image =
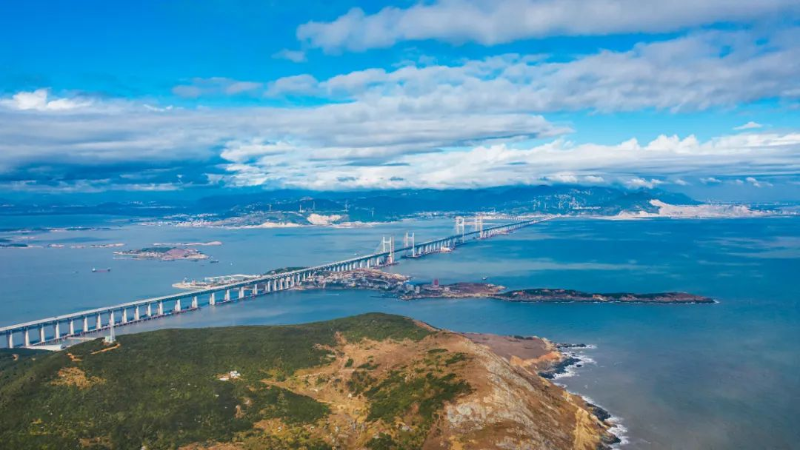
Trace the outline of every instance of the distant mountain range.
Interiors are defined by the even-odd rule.
[[[651,204],[651,200],[660,200],[668,204],[697,205],[696,201],[684,195],[657,190],[629,190],[609,187],[559,186],[542,185],[450,190],[389,190],[330,192],[291,190],[267,191],[225,191],[221,193],[192,199],[180,198],[172,194],[162,196],[148,194],[145,200],[104,201],[92,202],[92,197],[48,197],[36,202],[30,200],[20,201],[0,200],[0,215],[60,214],[102,214],[147,217],[164,217],[178,215],[211,215],[221,219],[251,214],[268,215],[286,215],[306,217],[310,214],[337,215],[351,221],[383,221],[423,215],[489,212],[511,214],[528,214],[532,213],[614,215],[623,212],[656,212],[658,208]]]

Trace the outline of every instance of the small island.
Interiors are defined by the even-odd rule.
[[[716,303],[716,301],[710,298],[682,292],[642,293],[643,294],[626,292],[618,293],[588,293],[574,290],[560,289],[526,289],[503,292],[492,297],[513,302],[550,302],[591,303],[661,303],[678,304]]]
[[[425,284],[414,284],[409,282],[410,278],[406,276],[374,269],[358,269],[347,272],[332,272],[317,276],[304,284],[300,289],[366,289],[382,291],[404,300],[447,298],[454,299],[477,298],[489,298],[512,302],[541,303],[618,303],[641,304],[709,304],[717,302],[707,297],[681,292],[645,293],[590,293],[574,290],[564,289],[536,288],[507,291],[505,287],[489,283],[472,283],[464,282],[442,285],[437,283]]]
[[[140,249],[114,252],[115,255],[136,259],[142,259],[166,261],[189,260],[195,260],[193,261],[208,259],[207,255],[195,249],[172,247],[150,247]]]

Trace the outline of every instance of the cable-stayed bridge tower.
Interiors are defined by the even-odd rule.
[[[484,237],[483,224],[483,219],[482,215],[478,214],[474,217],[474,219],[473,223],[474,231],[478,233],[478,235],[479,239],[483,239],[485,236]]]
[[[406,232],[404,238],[403,243],[403,247],[407,249],[406,252],[406,256],[416,257],[415,234],[413,233]]]
[[[387,264],[394,264],[394,239],[393,235],[388,237],[383,237],[381,243],[381,253],[388,253]]]
[[[457,216],[455,219],[455,234],[460,236],[462,243],[464,239],[466,231],[466,222],[463,216]]]

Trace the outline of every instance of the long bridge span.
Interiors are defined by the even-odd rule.
[[[260,295],[264,295],[289,289],[320,273],[349,271],[361,268],[374,268],[394,263],[396,254],[419,257],[459,246],[473,240],[484,239],[503,234],[547,220],[543,218],[525,220],[483,228],[482,221],[475,220],[475,231],[467,232],[464,218],[456,218],[456,234],[442,238],[419,243],[406,239],[402,248],[394,248],[393,241],[383,241],[380,250],[371,254],[297,270],[269,274],[241,281],[188,292],[140,300],[21,323],[0,328],[0,335],[4,335],[7,349],[17,346],[33,347],[58,343],[66,339],[79,337],[103,331],[116,326],[127,325],[164,317],[198,309],[204,306],[214,306]]]

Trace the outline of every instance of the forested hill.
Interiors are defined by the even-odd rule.
[[[578,432],[586,450],[604,446],[611,438],[605,425],[581,399],[521,368],[515,368],[489,350],[460,335],[441,331],[399,316],[368,314],[354,317],[304,325],[167,330],[120,336],[114,345],[98,339],[53,354],[15,349],[0,352],[0,447],[12,449],[140,449],[207,448],[229,444],[223,448],[318,449],[348,448],[411,449],[430,443],[446,448],[456,444],[464,448],[499,448],[500,442],[537,442],[554,449],[572,448]],[[490,410],[514,412],[507,417],[484,414]],[[484,413],[463,415],[463,404],[470,410]]]

